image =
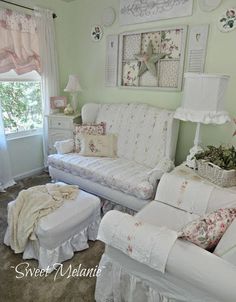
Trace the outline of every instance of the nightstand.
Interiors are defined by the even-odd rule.
[[[73,138],[74,123],[81,123],[81,115],[82,114],[78,113],[74,115],[68,115],[57,113],[59,114],[51,114],[46,116],[46,117],[48,121],[48,154],[51,154],[56,152],[55,148],[54,147],[54,143],[57,141]]]

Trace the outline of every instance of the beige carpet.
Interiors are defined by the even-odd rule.
[[[55,279],[55,272],[46,277],[32,277],[28,276],[18,280],[15,276],[19,276],[11,266],[16,266],[22,262],[28,262],[31,268],[37,268],[37,261],[33,260],[22,260],[22,254],[14,254],[12,250],[3,244],[3,239],[7,224],[7,206],[8,202],[14,199],[20,190],[36,185],[44,184],[50,181],[49,177],[45,172],[43,174],[20,181],[18,184],[8,189],[6,193],[0,193],[0,301],[3,302],[29,302],[33,301],[40,302],[90,302],[94,301],[94,292],[96,280],[95,277],[74,277],[67,278],[68,274],[62,277],[58,273]],[[80,264],[82,268],[91,268],[96,266],[99,262],[104,250],[104,245],[100,242],[89,242],[90,248],[82,252],[77,252],[72,259],[65,262],[63,268],[63,274],[66,270],[70,265],[74,269],[78,269]],[[24,271],[21,267],[20,272]]]

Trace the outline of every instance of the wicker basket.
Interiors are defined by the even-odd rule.
[[[197,160],[198,174],[203,177],[206,178],[215,184],[222,187],[228,187],[235,186],[236,184],[236,170],[225,170],[214,164],[204,160]]]

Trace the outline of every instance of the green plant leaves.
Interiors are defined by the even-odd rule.
[[[206,150],[198,154],[194,157],[198,160],[205,160],[214,164],[218,166],[223,169],[228,170],[236,169],[236,150],[234,146],[228,147],[221,145],[219,147],[211,146],[207,146]]]

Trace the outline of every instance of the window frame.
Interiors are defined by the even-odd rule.
[[[12,69],[11,71],[4,74],[0,74],[0,83],[3,82],[39,82],[42,86],[42,80],[40,75],[35,71],[25,74],[21,75],[17,75]],[[6,138],[7,140],[11,140],[23,138],[33,136],[39,135],[43,135],[43,120],[42,123],[42,127],[34,129],[25,130],[16,132],[9,133],[5,133]],[[43,111],[42,113],[43,118],[44,120]],[[42,88],[41,91],[42,93]]]

